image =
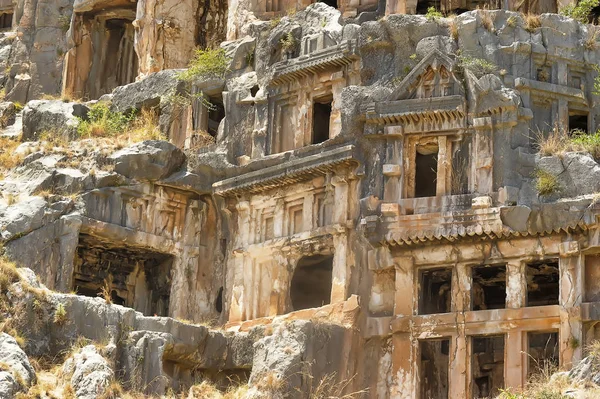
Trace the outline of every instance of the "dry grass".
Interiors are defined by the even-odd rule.
[[[202,130],[198,130],[191,135],[188,149],[194,151],[208,146],[216,142],[215,138],[207,132]]]
[[[111,290],[112,280],[112,276],[110,276],[108,281],[105,278],[101,291],[99,295],[104,299],[107,304],[111,304],[113,303],[112,299]]]
[[[535,135],[536,146],[541,156],[562,156],[567,152],[585,152],[590,154],[596,161],[600,161],[600,130],[591,134],[575,130],[570,133],[556,126],[548,133],[538,131]]]
[[[559,182],[558,177],[544,170],[539,169],[535,171],[536,183],[536,189],[539,195],[544,196],[553,194],[557,193],[561,191],[561,187]]]
[[[0,137],[0,170],[9,170],[19,165],[22,160],[22,156],[15,154],[15,150],[19,145],[21,140],[2,137]]]
[[[494,32],[494,21],[491,14],[486,10],[482,10],[480,11],[481,19],[481,24],[486,30],[490,32]]]
[[[122,138],[126,138],[129,142],[133,143],[148,140],[165,140],[166,138],[159,128],[159,117],[157,111],[154,109],[143,109],[140,113],[134,120],[129,131],[124,134]]]
[[[54,314],[54,320],[53,318],[54,323],[60,326],[65,325],[68,321],[68,317],[66,309],[63,304],[59,303],[56,307]]]
[[[586,50],[593,51],[598,47],[598,38],[599,32],[598,28],[594,25],[589,25],[589,29],[588,30],[586,39],[584,42],[584,47]]]
[[[457,42],[459,37],[458,25],[455,19],[450,19],[448,27],[449,33],[453,40]]]
[[[21,280],[21,278],[17,270],[17,265],[13,262],[8,260],[6,257],[2,256],[0,259],[0,290],[4,293],[7,291],[10,285]]]
[[[332,373],[326,375],[320,379],[316,387],[311,388],[308,397],[310,399],[328,399],[332,398],[345,399],[354,399],[363,396],[368,390],[363,390],[346,393],[353,379],[353,378],[339,380],[338,382],[336,373]],[[310,376],[311,380],[314,377]]]
[[[523,18],[525,22],[525,27],[524,25],[525,30],[531,33],[535,32],[535,31],[541,27],[541,21],[540,16],[535,14],[529,13],[525,14],[523,14]]]

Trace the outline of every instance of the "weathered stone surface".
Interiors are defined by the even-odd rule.
[[[175,146],[167,142],[161,141],[145,141],[118,151],[109,157],[115,164],[115,171],[120,174],[129,178],[140,180],[158,180],[170,175],[180,168],[186,158],[181,150]]]
[[[23,141],[29,141],[38,140],[42,133],[48,133],[55,136],[61,136],[67,139],[75,139],[77,136],[77,129],[79,121],[78,117],[84,117],[87,113],[87,106],[75,103],[68,103],[58,100],[44,101],[46,100],[36,100],[29,102],[23,111]]]
[[[178,79],[178,75],[182,70],[169,69],[150,74],[140,81],[116,88],[112,93],[111,102],[111,109],[118,112],[126,112],[132,109],[140,109],[144,107],[156,107],[160,106],[162,102],[168,101],[169,96],[179,95],[183,94],[186,84]]]
[[[104,391],[114,377],[114,373],[107,361],[98,351],[94,345],[89,345],[84,347],[65,362],[62,369],[64,374],[70,376],[70,382],[78,399],[94,399],[99,397]]]
[[[11,372],[18,382],[24,384],[24,388],[29,387],[36,379],[35,371],[31,365],[26,354],[19,346],[13,337],[5,333],[0,333],[0,362],[7,367],[9,372]]]

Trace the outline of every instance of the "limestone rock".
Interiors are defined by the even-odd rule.
[[[114,373],[107,361],[98,351],[94,345],[88,345],[83,348],[77,353],[67,360],[63,366],[63,373],[66,375],[71,375],[70,381],[78,399],[94,399],[101,395],[114,377]]]
[[[27,387],[34,383],[36,379],[35,371],[31,365],[26,354],[19,346],[14,338],[5,333],[0,333],[0,363],[5,364],[10,372],[15,376],[18,382],[22,382]],[[6,377],[2,380],[7,381]]]
[[[0,128],[4,128],[15,123],[16,109],[14,103],[10,102],[0,102]]]
[[[160,105],[162,100],[166,100],[169,95],[181,94],[185,87],[185,83],[177,79],[177,77],[181,70],[171,70],[157,72],[149,75],[140,81],[123,86],[117,87],[113,92],[111,98],[111,110],[118,112],[127,112],[132,109],[140,109],[144,107],[155,107]]]
[[[11,206],[5,207],[0,206],[0,234],[3,239],[7,240],[16,236],[25,234],[42,226],[48,220],[46,213],[47,203],[43,198],[37,197],[32,197],[26,199]]]
[[[87,113],[87,108],[85,105],[73,103],[65,103],[59,100],[43,101],[45,100],[35,100],[28,103],[23,112],[23,140],[30,141],[39,139],[40,135],[45,132],[64,137],[66,139],[73,139],[77,137],[77,128],[80,120],[76,117],[84,117]]]
[[[169,142],[153,140],[155,141],[145,141],[118,151],[110,156],[110,159],[114,161],[116,172],[129,178],[140,180],[158,180],[170,175],[180,168],[185,159],[185,154],[178,148]]]

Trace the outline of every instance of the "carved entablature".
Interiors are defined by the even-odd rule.
[[[358,52],[358,45],[356,40],[348,40],[335,45],[329,37],[315,37],[319,35],[314,35],[303,38],[302,51],[302,55],[299,57],[279,62],[273,65],[274,72],[271,84],[276,85],[294,81],[302,77],[324,70],[331,68],[338,68],[350,64],[360,58]]]
[[[420,61],[402,81],[390,96],[387,101],[367,104],[364,108],[366,119],[365,134],[382,134],[384,126],[394,125],[401,126],[401,133],[442,131],[462,129],[466,128],[467,122],[467,104],[464,88],[453,72],[454,66],[454,61],[436,49]]]
[[[133,188],[106,188],[92,191],[85,196],[85,212],[84,216],[90,219],[122,227],[128,229],[158,236],[174,241],[182,241],[186,223],[198,222],[200,202],[193,198],[195,194],[188,192],[160,186],[149,187],[144,185]]]

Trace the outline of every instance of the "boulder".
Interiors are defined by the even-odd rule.
[[[15,379],[18,385],[22,384],[26,387],[28,387],[36,381],[36,376],[34,368],[31,365],[26,354],[19,346],[13,337],[5,333],[0,333],[0,362],[6,369],[2,372],[10,372]],[[11,385],[6,375],[0,375],[0,386],[5,385]]]
[[[185,155],[179,148],[169,142],[156,140],[151,140],[138,143],[118,151],[111,155],[110,158],[115,164],[115,172],[129,178],[140,180],[158,180],[170,175],[179,169],[183,164],[185,160]]]
[[[15,117],[17,111],[15,105],[11,102],[0,102],[0,128],[4,128],[15,123]]]
[[[114,377],[114,373],[106,359],[99,354],[97,348],[93,345],[88,345],[83,348],[77,353],[67,360],[63,366],[63,373],[66,375],[71,375],[70,381],[78,399],[95,399],[101,395]]]
[[[54,135],[61,136],[66,139],[75,139],[77,136],[77,128],[80,123],[78,117],[86,117],[88,109],[84,104],[70,103],[65,103],[59,100],[52,100],[48,101],[40,100],[35,100],[29,102],[23,111],[23,132],[22,141],[34,141],[39,139],[41,133],[48,132]]]
[[[139,110],[145,107],[155,107],[161,105],[161,101],[167,99],[170,95],[184,92],[186,83],[179,80],[177,75],[182,71],[178,70],[165,70],[150,75],[143,80],[123,86],[118,87],[112,92],[111,101],[111,110],[115,112],[127,112],[133,109]]]

